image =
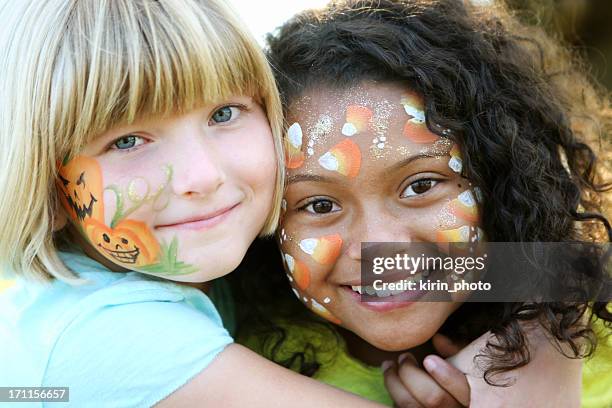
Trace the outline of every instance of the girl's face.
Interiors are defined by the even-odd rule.
[[[426,128],[422,98],[399,85],[366,83],[341,91],[311,91],[292,104],[288,117],[288,147],[287,152],[288,186],[284,199],[279,239],[287,273],[297,297],[316,313],[354,332],[376,347],[387,350],[402,350],[421,344],[430,338],[459,304],[451,302],[361,302],[359,293],[361,249],[361,242],[452,242],[473,240],[480,235],[476,197],[480,194],[461,174],[462,162],[457,147],[449,140],[432,133]]]
[[[187,113],[169,117],[139,120],[129,125],[112,128],[87,145],[78,156],[67,160],[61,165],[58,186],[61,201],[82,237],[86,251],[111,266],[140,271],[179,281],[192,282],[208,281],[232,271],[242,259],[248,247],[261,230],[271,210],[277,163],[270,126],[262,109],[251,97],[237,96],[217,105],[208,105]]]

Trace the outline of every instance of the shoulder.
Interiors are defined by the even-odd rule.
[[[117,406],[149,406],[164,398],[200,372],[232,341],[212,303],[205,294],[196,289],[134,273],[119,274],[97,270],[83,270],[80,276],[88,281],[80,286],[73,286],[57,281],[45,286],[16,286],[9,301],[15,312],[13,321],[3,320],[14,329],[15,338],[26,339],[12,352],[25,356],[33,363],[26,373],[18,364],[9,364],[13,369],[11,374],[34,386],[49,386],[70,385],[70,400],[78,405],[85,404],[94,400],[104,405]],[[0,354],[10,363],[20,361],[8,351]]]

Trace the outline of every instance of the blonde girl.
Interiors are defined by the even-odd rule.
[[[0,1],[0,85],[3,91],[0,101],[0,261],[4,279],[0,289],[0,385],[14,387],[70,387],[64,398],[75,406],[236,406],[366,404],[355,397],[301,377],[271,363],[233,342],[208,294],[208,282],[235,269],[255,236],[269,234],[276,227],[283,178],[279,167],[281,112],[273,78],[261,51],[231,11],[221,1],[81,0],[51,0],[47,1]]]

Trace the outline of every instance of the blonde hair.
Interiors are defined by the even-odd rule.
[[[0,183],[3,190],[0,200],[0,268],[35,278],[54,277],[72,282],[79,282],[59,259],[54,239],[55,215],[59,205],[55,184],[58,163],[65,157],[74,155],[94,136],[117,124],[131,122],[144,115],[165,115],[192,110],[206,102],[212,103],[237,94],[255,97],[265,109],[271,126],[278,161],[273,209],[260,233],[269,235],[276,229],[284,180],[282,162],[282,111],[273,76],[262,51],[232,11],[219,0],[148,1],[144,0],[76,0],[14,1],[0,0],[0,21],[3,27],[0,33],[0,88],[3,94],[0,103]]]

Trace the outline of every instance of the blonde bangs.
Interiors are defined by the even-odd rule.
[[[230,19],[228,11],[213,2],[207,3],[205,9],[198,1],[174,2],[101,1],[77,3],[77,23],[70,27],[76,33],[68,34],[66,38],[77,39],[77,43],[66,44],[68,53],[72,55],[72,64],[60,80],[64,85],[62,98],[57,105],[58,123],[74,123],[74,131],[70,133],[80,142],[72,149],[77,149],[96,135],[119,123],[129,123],[140,117],[150,115],[166,115],[188,111],[204,104],[223,100],[233,95],[247,95],[263,100],[276,89],[265,71],[265,62],[248,33],[241,31],[239,23]],[[78,101],[76,110],[66,109],[60,106],[71,100]],[[76,34],[89,26],[90,38]]]

